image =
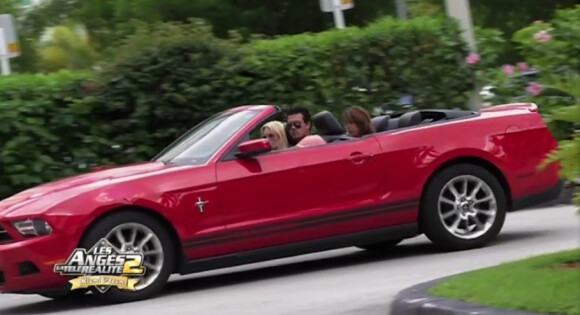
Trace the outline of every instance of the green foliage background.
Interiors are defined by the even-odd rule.
[[[215,112],[243,104],[305,105],[314,111],[328,109],[337,113],[347,106],[358,105],[369,108],[392,105],[404,94],[414,94],[417,108],[463,108],[475,81],[474,71],[464,63],[467,52],[456,23],[441,18],[420,18],[407,21],[385,18],[367,27],[282,37],[275,40],[258,40],[241,44],[239,38],[218,39],[206,23],[196,19],[186,23],[158,23],[137,25],[138,31],[117,47],[117,53],[95,74],[76,72],[60,72],[48,75],[21,75],[0,79],[0,194],[5,196],[37,184],[88,170],[91,165],[101,165],[113,162],[121,164],[149,159],[180,134]],[[365,88],[368,92],[360,92],[356,88]]]

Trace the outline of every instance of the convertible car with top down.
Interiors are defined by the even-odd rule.
[[[471,249],[488,245],[500,232],[508,212],[540,204],[556,198],[562,187],[557,163],[538,168],[548,153],[557,148],[557,143],[542,119],[535,104],[522,103],[493,106],[476,111],[452,110],[415,110],[396,116],[383,116],[372,118],[377,132],[360,138],[350,138],[337,120],[328,110],[312,116],[313,127],[326,143],[314,146],[272,150],[269,141],[260,137],[260,127],[271,120],[284,120],[280,107],[269,105],[241,106],[215,114],[188,131],[150,161],[83,174],[34,187],[0,201],[0,293],[39,294],[46,297],[59,298],[89,292],[112,303],[148,299],[161,292],[171,274],[186,274],[352,246],[371,251],[389,250],[403,240],[424,234],[436,246],[446,251]],[[71,291],[70,276],[55,273],[55,264],[63,264],[76,248],[91,248],[104,237],[119,252],[136,252],[143,255],[145,271],[132,291],[111,287],[108,291],[89,289]]]

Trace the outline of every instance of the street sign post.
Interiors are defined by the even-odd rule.
[[[3,75],[9,75],[11,71],[10,66],[9,59],[14,58],[20,56],[20,48],[19,44],[16,30],[13,17],[9,14],[2,14],[0,17],[0,64]]]
[[[345,10],[352,9],[354,6],[354,0],[320,0],[320,7],[322,12],[333,12],[335,27],[341,29],[345,27],[345,24],[343,12]]]

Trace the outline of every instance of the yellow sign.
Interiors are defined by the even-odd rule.
[[[20,56],[20,50],[17,31],[15,27],[14,19],[12,15],[8,14],[0,14],[0,30],[3,34],[3,39],[1,45],[5,46],[0,49],[0,51],[8,54],[8,58],[14,58]]]
[[[19,45],[18,43],[12,43],[8,44],[8,53],[13,54],[19,53],[20,52]]]
[[[113,286],[119,288],[117,289],[135,291],[135,286],[140,279],[135,279],[129,278],[125,276],[83,276],[76,278],[69,281],[72,285],[71,290],[87,288],[94,287],[109,287]]]
[[[324,12],[332,12],[337,9],[342,10],[348,10],[354,8],[354,0],[338,0],[340,1],[332,0],[319,0],[320,4],[321,11]],[[339,8],[335,8],[335,4],[337,7]]]

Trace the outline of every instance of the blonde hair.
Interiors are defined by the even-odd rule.
[[[279,145],[278,150],[285,149],[289,147],[288,140],[286,136],[285,128],[283,123],[278,121],[271,121],[262,126],[261,130],[262,136],[264,133],[264,129],[269,129],[279,140]]]

